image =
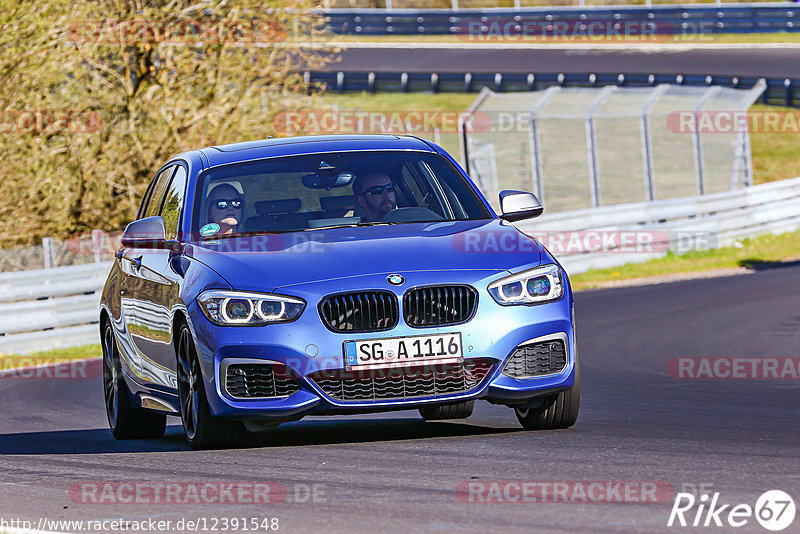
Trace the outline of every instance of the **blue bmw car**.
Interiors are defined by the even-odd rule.
[[[307,415],[350,414],[416,409],[425,420],[467,418],[478,399],[512,408],[524,429],[569,428],[577,419],[580,400],[580,376],[575,342],[573,299],[567,274],[544,247],[510,223],[540,215],[543,208],[534,194],[516,191],[501,191],[499,216],[460,167],[443,149],[419,137],[386,135],[343,135],[272,139],[212,147],[180,154],[161,166],[147,189],[136,220],[128,225],[102,294],[100,316],[106,413],[114,437],[123,439],[163,436],[167,415],[180,416],[187,441],[195,448],[235,447],[249,431],[261,432]]]

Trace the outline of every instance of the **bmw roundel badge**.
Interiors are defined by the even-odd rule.
[[[404,277],[398,274],[392,274],[387,277],[387,282],[392,285],[398,286],[403,284],[405,281]]]

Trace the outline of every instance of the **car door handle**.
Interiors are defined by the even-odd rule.
[[[141,268],[142,264],[142,260],[143,256],[139,256],[137,257],[131,258],[131,263],[133,267],[137,270]]]

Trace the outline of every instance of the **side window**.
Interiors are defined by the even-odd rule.
[[[169,182],[169,179],[175,167],[173,164],[161,171],[157,177],[148,201],[148,203],[144,213],[144,217],[151,217],[159,214],[165,191]]]
[[[166,193],[161,214],[165,221],[166,239],[171,240],[177,239],[179,222],[182,209],[184,204],[187,172],[182,165],[178,165]]]
[[[137,213],[137,220],[143,218],[147,207],[147,205],[156,181],[156,178],[153,178],[148,185]]]

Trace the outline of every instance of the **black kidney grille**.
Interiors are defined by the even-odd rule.
[[[504,367],[503,374],[515,378],[527,378],[558,373],[564,369],[567,361],[564,343],[560,340],[551,340],[518,347],[513,353]]]
[[[228,366],[225,378],[226,390],[231,397],[238,398],[261,398],[284,397],[291,395],[300,389],[300,385],[288,375],[285,366],[270,364],[233,364]]]
[[[474,288],[464,285],[446,285],[442,286],[434,286],[418,287],[410,290],[404,295],[403,302],[404,319],[409,326],[416,327],[423,327],[449,325],[462,323],[471,319],[475,312],[478,300],[478,294]]]
[[[490,372],[496,361],[487,359],[469,359],[462,363],[426,365],[403,368],[348,371],[342,369],[319,371],[308,376],[330,397],[344,401],[363,401],[398,400],[468,392],[477,388]]]
[[[334,332],[369,332],[387,330],[393,328],[398,322],[399,315],[397,299],[393,293],[386,291],[366,291],[362,292],[344,293],[327,297],[319,306],[321,318],[327,327]]]

